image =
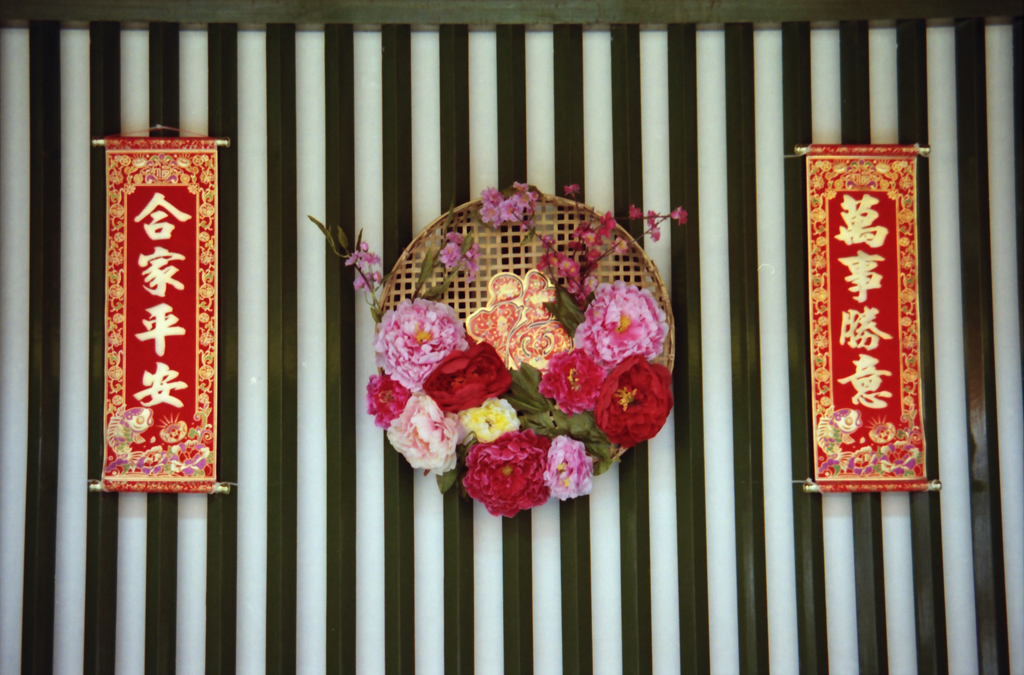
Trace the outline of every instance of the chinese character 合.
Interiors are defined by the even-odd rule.
[[[143,274],[147,292],[160,297],[165,297],[167,284],[184,291],[184,285],[172,277],[180,270],[174,266],[167,266],[170,261],[176,260],[181,261],[185,260],[185,256],[177,253],[169,252],[162,247],[157,246],[152,254],[148,255],[140,254],[138,261],[139,267],[148,267]]]
[[[870,351],[876,349],[882,339],[892,339],[891,335],[882,331],[877,327],[876,322],[879,310],[875,308],[866,308],[863,312],[853,309],[843,312],[839,343],[841,345],[848,344],[853,349],[864,349]]]
[[[182,401],[175,397],[170,393],[176,390],[187,389],[187,383],[173,381],[178,377],[179,373],[170,369],[165,363],[157,362],[156,373],[144,371],[143,384],[148,388],[134,394],[135,398],[143,405],[149,407],[162,403],[168,404],[181,409],[184,405]],[[148,401],[142,400],[149,397]]]
[[[162,222],[168,217],[166,212],[156,210],[162,207],[168,211],[180,222],[185,222],[193,217],[176,208],[167,201],[162,193],[155,193],[147,205],[138,216],[133,219],[137,223],[148,217],[152,220],[144,225],[144,229],[151,240],[169,240],[174,229],[174,225],[168,222]]]
[[[859,201],[849,194],[845,194],[842,206],[843,211],[842,217],[847,226],[840,226],[839,234],[835,238],[849,245],[858,244],[866,244],[873,249],[882,246],[889,230],[883,226],[872,224],[880,216],[872,207],[880,202],[870,195],[865,195]]]
[[[862,405],[867,408],[878,409],[887,407],[887,403],[878,399],[892,397],[891,392],[884,391],[880,392],[878,390],[882,383],[881,376],[891,376],[890,371],[876,369],[879,360],[862,353],[853,364],[855,368],[854,374],[837,381],[842,384],[852,384],[856,391],[851,401],[856,405]]]
[[[173,308],[165,302],[147,309],[151,317],[150,321],[143,319],[143,324],[147,328],[146,332],[135,334],[140,341],[153,340],[157,356],[163,356],[165,352],[165,337],[175,335],[184,335],[187,331],[182,327],[175,327],[179,319],[172,314]]]
[[[839,258],[839,262],[848,267],[851,274],[845,277],[845,281],[852,283],[850,291],[856,293],[855,299],[862,304],[866,299],[868,290],[881,288],[882,274],[872,271],[877,267],[877,263],[885,260],[882,256],[869,254],[859,250],[856,256]]]

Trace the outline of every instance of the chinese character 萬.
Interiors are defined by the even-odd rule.
[[[178,318],[172,314],[173,308],[164,302],[147,310],[151,316],[151,320],[143,320],[143,324],[147,328],[146,332],[135,334],[140,341],[153,340],[157,356],[163,356],[165,352],[165,340],[166,336],[185,335],[185,328],[176,326]]]
[[[871,351],[877,348],[881,339],[892,339],[891,335],[881,331],[875,323],[879,312],[878,308],[865,308],[863,312],[853,309],[843,312],[839,341],[840,345],[848,344],[851,348]]]
[[[892,393],[885,391],[878,391],[882,383],[881,376],[892,376],[890,371],[876,369],[879,360],[862,353],[854,364],[856,373],[837,381],[842,384],[852,384],[856,391],[851,401],[856,405],[861,405],[868,408],[878,409],[887,407],[887,403],[879,398],[892,398]]]
[[[183,402],[171,394],[171,392],[188,388],[186,383],[173,381],[178,377],[179,373],[170,369],[165,363],[157,362],[156,373],[144,371],[143,383],[147,388],[134,394],[135,398],[144,406],[151,407],[161,403],[165,403],[180,408],[184,406]],[[149,397],[148,401],[142,400]]]
[[[144,281],[147,286],[147,292],[160,297],[165,297],[167,284],[179,290],[184,290],[184,285],[172,277],[180,270],[174,266],[167,266],[170,261],[184,261],[186,256],[176,253],[170,252],[163,248],[158,246],[151,255],[140,254],[138,261],[138,266],[147,268],[143,273]]]
[[[868,290],[881,288],[882,274],[872,271],[877,268],[877,263],[885,260],[881,256],[868,254],[859,250],[856,256],[839,258],[839,262],[848,267],[851,274],[845,277],[845,281],[849,282],[853,285],[848,289],[856,294],[855,299],[862,304],[866,299]]]
[[[845,194],[842,206],[843,211],[842,217],[847,226],[840,226],[839,234],[835,238],[849,245],[858,244],[866,244],[874,249],[882,246],[889,230],[881,225],[872,224],[880,216],[872,207],[880,202],[870,195],[865,195],[859,201],[849,194]]]
[[[144,229],[151,240],[169,240],[174,229],[174,225],[169,222],[162,222],[168,217],[166,212],[158,209],[162,208],[169,212],[180,222],[185,222],[193,217],[181,211],[166,201],[163,193],[155,193],[151,200],[139,215],[134,218],[134,222],[138,223],[148,217],[152,220],[144,225]]]

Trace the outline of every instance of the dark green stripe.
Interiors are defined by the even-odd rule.
[[[593,670],[590,540],[590,498],[586,496],[560,502],[560,519],[562,610],[562,671],[567,674],[589,673]],[[582,26],[558,25],[553,28],[555,128],[555,189],[560,195],[565,185],[580,184],[580,202],[584,201],[584,135]]]
[[[266,41],[267,66],[268,238],[268,404],[267,550],[266,653],[267,674],[274,675],[294,672],[296,665],[296,615],[297,433],[297,203],[295,26],[276,24],[267,26]]]
[[[918,672],[923,673],[948,673],[940,501],[937,492],[913,492],[910,496]],[[929,184],[929,168],[927,159],[917,162],[917,224],[920,368],[922,385],[923,425],[926,442],[928,479],[939,479],[939,469],[934,341]],[[927,144],[927,50],[925,21],[918,20],[897,22],[899,144]]]
[[[684,206],[688,213],[688,224],[671,229],[673,314],[676,318],[676,359],[672,377],[675,402],[676,502],[679,589],[681,666],[684,673],[710,673],[710,667],[705,486],[699,241],[698,158],[696,84],[696,25],[676,25],[668,26],[669,148],[671,206]]]
[[[176,653],[176,619],[178,500],[177,494],[149,494],[147,498],[145,671],[149,675],[175,673]],[[172,127],[179,127],[179,81],[178,24],[154,23],[149,27],[149,96],[150,126],[162,125]],[[152,136],[178,136],[176,131],[153,131]]]
[[[411,111],[410,27],[406,25],[389,25],[382,29],[383,62],[382,67],[383,90],[382,105],[383,133],[383,215],[384,239],[383,268],[390,271],[412,239]],[[415,665],[413,471],[404,458],[384,438],[385,630],[386,673],[412,673]]]
[[[22,603],[22,673],[47,673],[52,670],[53,648],[59,430],[60,366],[61,154],[61,117],[60,28],[58,23],[33,23],[29,29],[30,51],[30,225],[28,440],[26,468],[26,501],[23,596]]]
[[[356,312],[362,311],[352,285],[354,273],[325,244],[326,288],[326,318],[327,494],[327,643],[326,666],[329,673],[354,673],[356,662],[356,488],[354,467],[356,459],[356,334],[352,327]],[[350,241],[355,241],[355,201],[353,31],[351,26],[331,25],[325,28],[326,126],[326,224],[333,229],[340,226]]]
[[[451,489],[444,496],[444,542],[445,568],[444,585],[445,601],[444,608],[445,672],[450,673],[473,673],[474,666],[474,556],[472,503],[462,498],[459,490]],[[470,200],[469,159],[470,148],[468,74],[468,28],[464,25],[444,25],[439,28],[440,86],[440,141],[441,203],[445,209],[453,202],[457,205]]]
[[[984,20],[967,19],[956,22],[956,75],[961,264],[965,371],[967,396],[968,450],[971,484],[971,511],[973,542],[974,588],[980,672],[984,675],[1009,672],[1009,659],[1003,552],[993,335],[991,252],[988,176]]]
[[[787,290],[791,440],[798,633],[801,675],[814,675],[828,673],[828,642],[826,621],[822,497],[803,493],[802,481],[814,475],[811,409],[812,405],[810,363],[809,310],[806,196],[806,173],[804,160],[791,159],[784,164],[786,224]],[[808,145],[811,141],[811,98],[810,29],[807,23],[783,23],[783,154],[791,154],[796,145]]]
[[[858,18],[899,19],[911,16],[923,18],[950,18],[960,15],[1007,17],[1020,12],[1018,0],[831,0],[827,2],[790,2],[755,0],[730,0],[726,2],[652,2],[648,0],[518,0],[459,0],[451,3],[432,0],[347,0],[343,3],[320,0],[294,0],[287,2],[240,0],[208,0],[204,2],[168,2],[164,0],[35,0],[21,3],[10,2],[0,5],[0,20],[44,19],[149,21],[166,20],[197,23],[242,20],[257,23],[285,21],[310,24],[325,23],[438,25],[455,21],[481,25],[513,23],[550,24],[568,21],[584,24],[609,24],[628,22],[648,24],[687,23],[718,24],[728,22],[776,23],[783,21],[833,21]]]
[[[768,640],[763,473],[763,461],[757,257],[756,170],[755,158],[753,26],[749,24],[729,24],[725,30],[726,109],[728,192],[730,317],[732,340],[732,384],[737,574],[740,667],[742,673],[757,673],[768,669]]]
[[[504,669],[506,673],[533,673],[532,576],[532,514],[526,509],[512,518],[502,518],[503,555]],[[498,181],[501,188],[509,187],[514,181],[527,182],[526,102],[524,93],[526,84],[525,57],[525,28],[521,25],[499,25],[496,30],[497,71],[502,75],[498,78]]]
[[[231,139],[232,145],[218,149],[218,306],[217,473],[220,482],[236,483],[238,478],[238,173],[237,26],[233,24],[213,24],[208,27],[208,79],[209,135]],[[212,496],[208,503],[207,530],[206,660],[206,675],[230,675],[235,673],[237,581],[237,489],[228,494]]]
[[[1024,19],[1019,16],[1013,19],[1013,56],[1015,152],[1016,210],[1016,230],[1018,277],[1018,300],[1019,336],[1022,352],[1024,352]]]
[[[90,493],[87,498],[87,533],[84,636],[84,672],[88,675],[98,675],[114,672],[117,586],[118,493]],[[101,480],[104,466],[105,439],[104,420],[106,262],[106,156],[102,149],[94,148],[90,156],[90,302],[88,475],[90,479]],[[120,130],[120,27],[117,22],[91,24],[90,31],[90,132],[94,138],[115,134]]]
[[[619,469],[620,493],[621,581],[623,673],[650,673],[653,665],[651,598],[649,483],[649,462],[648,445],[644,441],[623,454]],[[631,203],[642,209],[643,198],[641,125],[639,25],[612,26],[612,98],[617,104],[613,106],[614,208],[617,217],[627,216]],[[632,236],[640,237],[644,230],[643,222],[633,222],[630,227]]]
[[[859,666],[862,674],[888,673],[888,666],[881,514],[881,495],[877,493],[854,493],[852,497],[854,542],[854,565],[856,588]],[[870,144],[870,101],[868,75],[868,22],[841,22],[840,29],[842,113],[842,142],[850,144]]]

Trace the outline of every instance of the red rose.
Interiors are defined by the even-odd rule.
[[[670,372],[664,366],[647,362],[644,356],[637,354],[627,358],[609,374],[602,386],[595,405],[595,417],[597,425],[608,437],[610,441],[625,448],[629,448],[656,435],[663,426],[673,405]]]
[[[443,412],[457,412],[479,406],[487,400],[504,394],[510,388],[512,380],[504,362],[490,343],[481,342],[471,345],[466,351],[454,350],[433,370],[424,383],[423,389],[437,404]]]
[[[545,483],[544,474],[550,441],[547,437],[537,435],[531,430],[506,433],[491,443],[477,443],[470,448],[466,461],[467,471],[462,482],[469,496],[481,502],[491,515],[511,517],[523,509],[528,509],[546,502],[551,494]]]

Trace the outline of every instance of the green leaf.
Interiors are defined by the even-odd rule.
[[[364,230],[360,229],[357,235],[357,240],[355,246],[357,250],[360,246],[362,241],[363,231]]]
[[[306,215],[320,230],[327,240],[335,254],[340,256],[341,255],[338,250],[334,240],[326,226],[311,215]]]
[[[511,370],[512,384],[509,393],[504,396],[518,411],[525,413],[533,413],[548,412],[554,410],[551,401],[539,393],[540,373],[537,369],[524,362],[518,370]]]
[[[460,251],[462,255],[465,255],[466,253],[472,245],[474,240],[474,235],[470,232],[464,239],[461,246]]]
[[[598,476],[608,471],[612,465],[615,460],[605,459],[598,462],[595,462],[593,468],[593,476]]]
[[[341,247],[347,250],[348,248],[348,241],[347,236],[343,230],[340,226],[336,226],[336,237]]]
[[[375,323],[379,324],[382,318],[379,308],[371,306],[370,310],[372,318],[374,319]]]
[[[422,296],[426,299],[430,299],[435,300],[440,299],[449,288],[454,278],[454,272],[446,278],[442,284],[434,286],[426,291]]]
[[[458,477],[459,469],[457,467],[441,475],[436,476],[437,483],[441,494],[443,494],[454,485]]]
[[[567,333],[571,336],[575,335],[576,330],[579,325],[584,322],[585,316],[578,306],[573,298],[561,285],[556,286],[556,298],[554,302],[544,304],[545,309],[564,327]]]
[[[418,293],[430,276],[433,269],[435,257],[437,253],[434,248],[429,248],[425,254],[421,263],[421,268],[416,287],[416,293]]]

